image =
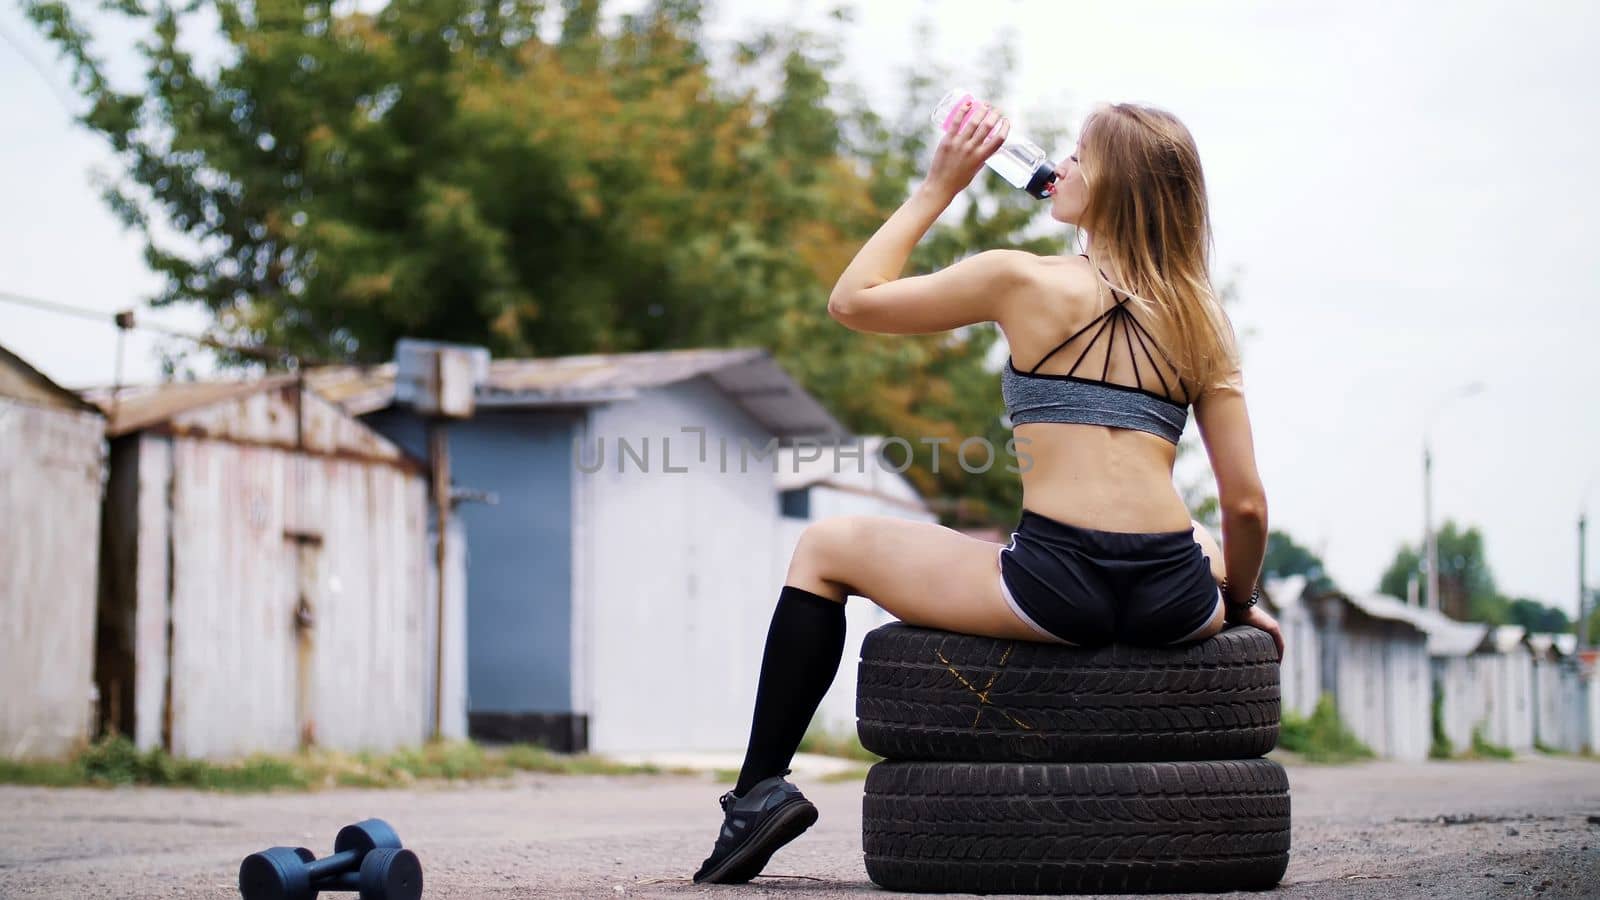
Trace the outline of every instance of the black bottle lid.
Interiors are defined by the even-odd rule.
[[[1054,192],[1052,186],[1058,177],[1055,165],[1051,160],[1045,160],[1037,166],[1025,189],[1026,193],[1040,199],[1048,199]]]

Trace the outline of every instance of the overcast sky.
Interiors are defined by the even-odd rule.
[[[1336,579],[1353,590],[1371,589],[1401,541],[1416,541],[1422,530],[1422,414],[1462,385],[1481,380],[1483,393],[1445,404],[1433,419],[1436,515],[1482,527],[1499,587],[1573,610],[1576,604],[1576,520],[1581,504],[1600,504],[1600,410],[1586,388],[1595,381],[1600,268],[1594,212],[1600,207],[1600,63],[1595,62],[1597,4],[1485,2],[1200,3],[874,0],[861,4],[846,57],[849,74],[889,110],[904,67],[939,60],[963,83],[979,82],[980,52],[1009,30],[1020,52],[1011,97],[1001,99],[1025,133],[1025,110],[1057,109],[1071,127],[1093,101],[1132,100],[1168,107],[1188,124],[1199,146],[1211,192],[1219,275],[1233,275],[1240,295],[1231,315],[1245,331],[1247,391],[1272,522],[1322,553]],[[0,144],[0,290],[102,309],[131,306],[156,288],[134,237],[122,231],[100,200],[89,173],[110,159],[94,138],[71,125],[66,70],[11,4],[0,8],[0,109],[8,136]],[[113,374],[113,329],[0,304],[0,342],[67,385],[108,382]],[[721,3],[709,26],[713,39],[744,33],[767,3]],[[133,340],[127,373],[149,379],[157,371],[150,338]],[[830,3],[790,3],[790,19],[821,26]],[[197,331],[204,318],[175,310],[148,318]],[[929,17],[938,38],[932,48],[914,43],[911,23]]]

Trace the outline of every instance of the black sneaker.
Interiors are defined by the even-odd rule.
[[[694,883],[745,883],[759,874],[776,850],[794,839],[817,821],[817,808],[802,795],[797,787],[782,777],[791,771],[787,769],[780,774],[758,782],[741,797],[737,797],[730,791],[721,796],[719,802],[725,812],[725,820],[711,854],[694,875]]]

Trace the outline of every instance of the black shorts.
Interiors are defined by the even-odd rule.
[[[1013,610],[1046,640],[1096,647],[1114,642],[1150,646],[1184,642],[1206,627],[1223,601],[1209,561],[1191,529],[1172,532],[1136,533],[1100,531],[1067,524],[1025,509],[1010,544],[1001,548],[998,555],[1002,592]]]

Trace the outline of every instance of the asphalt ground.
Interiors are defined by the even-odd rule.
[[[428,898],[766,896],[789,898],[914,896],[881,890],[867,879],[861,848],[861,783],[795,779],[821,811],[818,824],[775,856],[762,876],[743,886],[693,885],[690,876],[711,848],[723,816],[715,799],[729,786],[706,776],[524,776],[471,785],[431,784],[407,789],[237,795],[150,788],[90,789],[0,788],[0,897],[237,898],[236,871],[243,855],[271,845],[304,845],[325,856],[340,825],[373,815],[389,820],[422,859]],[[1290,766],[1293,853],[1285,880],[1269,897],[1600,897],[1600,761],[1535,757],[1507,762],[1372,763],[1348,766]]]

